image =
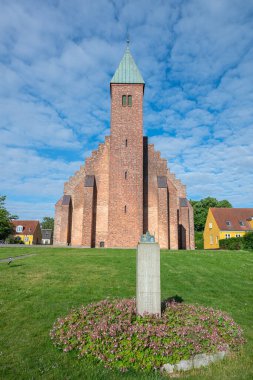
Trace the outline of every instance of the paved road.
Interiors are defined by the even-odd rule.
[[[35,256],[37,254],[25,254],[27,255],[15,256],[17,257],[12,257],[12,262],[14,262],[16,260],[23,259],[31,256]],[[0,263],[3,262],[8,262],[9,260],[9,256],[8,258],[0,259]]]

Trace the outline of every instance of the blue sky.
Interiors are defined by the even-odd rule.
[[[55,202],[62,196],[64,182],[78,169],[85,159],[109,133],[110,123],[110,99],[109,82],[124,53],[126,36],[129,30],[131,52],[146,82],[144,105],[144,133],[150,136],[150,140],[168,161],[171,171],[186,184],[189,198],[198,199],[208,196],[229,200],[235,207],[253,207],[253,0],[156,0],[116,0],[58,0],[0,0],[0,159],[1,177],[0,194],[8,195],[7,205],[10,211],[25,219],[40,219],[45,215],[53,216]]]

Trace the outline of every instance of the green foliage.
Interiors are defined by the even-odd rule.
[[[204,245],[203,232],[195,231],[195,245],[196,249],[203,249],[204,247]]]
[[[41,228],[44,229],[52,229],[53,231],[54,227],[54,219],[53,217],[49,217],[45,216],[47,217],[43,217],[43,219],[41,223]]]
[[[248,232],[243,236],[242,240],[243,238],[243,245],[244,249],[249,250],[253,250],[253,232]]]
[[[219,244],[221,249],[234,250],[253,250],[253,232],[249,232],[244,235],[245,236],[235,238],[225,239],[221,239],[219,242]]]
[[[20,236],[16,236],[16,237],[10,235],[10,236],[7,237],[5,241],[8,244],[23,244],[25,243],[21,240]]]
[[[117,299],[115,300],[106,300],[74,310],[66,317],[58,319],[51,332],[51,336],[56,346],[66,352],[74,350],[79,353],[79,357],[89,357],[103,363],[106,367],[117,368],[123,371],[131,369],[152,371],[159,368],[164,364],[169,363],[174,364],[181,360],[188,359],[197,354],[204,353],[211,353],[229,349],[234,350],[244,343],[240,327],[226,314],[220,311],[216,311],[211,308],[166,301],[161,317],[147,314],[142,317],[136,314],[136,305],[134,299]]]
[[[244,248],[243,242],[243,238],[239,237],[235,238],[225,239],[220,239],[219,242],[220,249],[235,250],[240,250]]]
[[[7,210],[5,206],[5,204],[6,196],[0,196],[0,240],[5,240],[13,231],[13,225],[12,227],[11,219],[17,219],[17,216],[15,215],[11,215]]]
[[[193,206],[194,214],[194,220],[195,230],[198,231],[203,231],[204,229],[207,216],[209,208],[212,207],[217,207],[221,208],[222,207],[227,208],[231,208],[232,206],[229,201],[225,200],[218,201],[216,198],[209,197],[202,199],[199,201],[190,200],[191,205]]]

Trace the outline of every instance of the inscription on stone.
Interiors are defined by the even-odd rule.
[[[154,242],[154,237],[151,237],[153,241],[150,241],[150,233],[147,240],[141,238],[141,242],[138,244],[137,251],[137,279],[136,298],[137,314],[142,315],[146,313],[153,314],[161,315],[161,300],[160,277],[160,248],[158,244]]]

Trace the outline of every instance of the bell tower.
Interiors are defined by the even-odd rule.
[[[129,46],[127,46],[125,53],[110,83],[111,97],[111,125],[110,148],[109,173],[109,209],[108,232],[109,242],[108,246],[113,247],[131,247],[136,246],[143,231],[143,96],[145,83],[131,54]]]

